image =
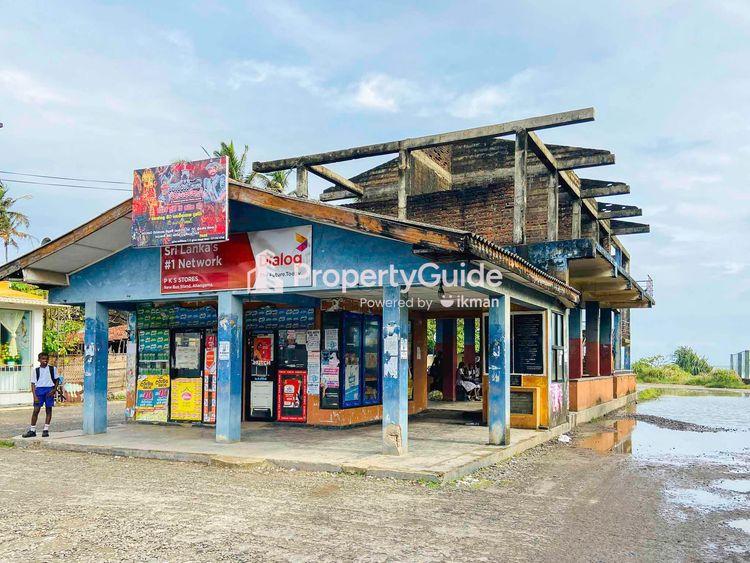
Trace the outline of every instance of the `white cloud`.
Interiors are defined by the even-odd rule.
[[[350,94],[345,97],[349,105],[360,108],[390,112],[396,112],[404,105],[413,101],[416,95],[417,87],[406,80],[395,78],[385,74],[373,74],[364,77],[357,83]]]
[[[228,73],[227,84],[234,90],[238,90],[248,85],[257,84],[262,84],[266,87],[280,88],[287,87],[290,82],[311,94],[320,95],[325,94],[326,90],[314,72],[312,68],[302,66],[280,65],[266,61],[254,60],[243,60],[230,63]]]
[[[6,94],[24,103],[35,104],[65,103],[69,100],[60,92],[49,86],[38,81],[27,73],[18,70],[5,68],[7,69],[0,69],[0,88]]]
[[[541,74],[534,69],[528,68],[514,75],[504,83],[498,84],[486,85],[456,97],[447,109],[448,113],[455,117],[471,119],[495,115],[511,106],[522,102],[528,98],[528,94],[532,89],[532,85]]]

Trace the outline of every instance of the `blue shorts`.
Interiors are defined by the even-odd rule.
[[[54,407],[55,398],[53,394],[47,395],[55,388],[53,387],[37,387],[35,390],[35,396],[34,407],[40,407],[43,405],[48,408]]]

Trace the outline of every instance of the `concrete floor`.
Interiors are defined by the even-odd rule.
[[[111,426],[106,434],[86,435],[79,430],[54,433],[51,438],[30,440],[16,439],[16,445],[159,459],[191,461],[229,465],[251,465],[266,462],[282,467],[311,471],[347,472],[382,477],[444,481],[459,478],[475,470],[501,461],[555,437],[568,429],[566,425],[551,431],[512,429],[510,447],[488,446],[488,431],[486,427],[465,423],[459,420],[442,420],[428,417],[411,419],[409,427],[409,453],[402,456],[381,455],[381,425],[373,425],[341,430],[292,426],[258,422],[243,424],[241,443],[221,444],[214,441],[214,430],[209,428],[139,424],[135,423]]]

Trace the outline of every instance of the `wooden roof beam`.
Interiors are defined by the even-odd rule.
[[[401,150],[414,150],[449,144],[512,134],[522,130],[531,131],[591,121],[595,120],[595,111],[593,107],[512,121],[504,123],[433,135],[405,139],[401,141],[395,141],[307,155],[271,161],[253,162],[253,170],[260,172],[268,172],[293,168],[303,165],[312,165],[337,162],[395,153]]]
[[[601,180],[586,179],[580,178],[581,185],[580,190],[582,198],[591,198],[630,194],[630,185],[620,182],[613,182]]]
[[[646,224],[627,221],[611,220],[610,222],[610,226],[612,234],[617,235],[638,234],[650,232],[650,225]]]
[[[359,197],[364,196],[364,188],[348,179],[325,167],[320,165],[310,165],[306,167],[309,171],[318,176],[333,183],[338,186]]]
[[[601,219],[612,219],[628,217],[636,217],[642,215],[642,209],[636,206],[615,204],[614,203],[598,202],[597,206],[598,208],[598,217]]]

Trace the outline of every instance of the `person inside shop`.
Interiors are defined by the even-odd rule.
[[[479,385],[478,385],[472,381],[468,370],[464,362],[460,362],[457,372],[457,377],[458,385],[465,390],[467,396],[467,400],[480,400],[478,395]]]
[[[438,351],[435,356],[429,370],[429,386],[430,390],[442,390],[442,362],[443,358],[442,351]]]
[[[43,352],[38,355],[39,366],[32,371],[30,382],[34,406],[29,429],[21,436],[24,438],[32,438],[37,436],[36,431],[36,426],[39,414],[43,405],[45,406],[46,416],[43,430],[42,437],[49,437],[49,428],[52,416],[52,410],[59,385],[59,377],[54,367],[48,364],[49,358],[47,354]]]

